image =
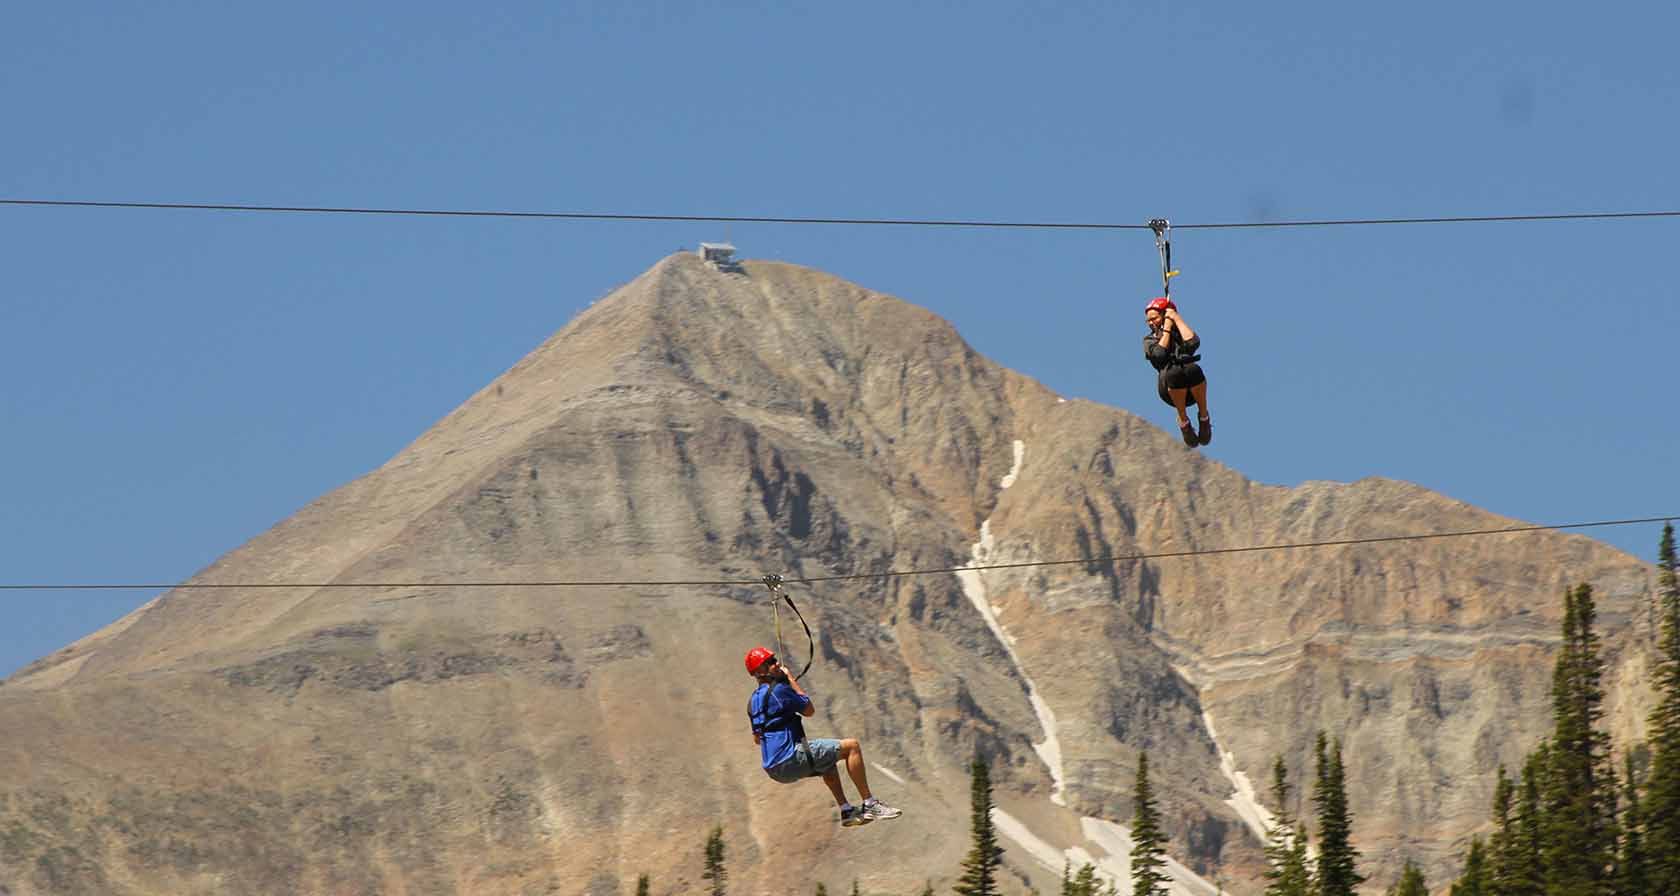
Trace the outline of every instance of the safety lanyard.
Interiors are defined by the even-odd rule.
[[[1161,259],[1161,268],[1163,283],[1163,296],[1170,297],[1170,279],[1178,275],[1179,271],[1172,269],[1171,260],[1170,231],[1171,226],[1169,221],[1163,217],[1149,220],[1148,225],[1154,233],[1157,249]]]
[[[810,627],[797,607],[783,589],[783,576],[773,574],[764,576],[762,581],[770,592],[772,605],[778,656],[787,657],[783,641],[779,610],[781,603],[785,602],[797,617],[808,639],[808,655],[805,665],[794,678],[803,678],[814,660],[814,639]]]

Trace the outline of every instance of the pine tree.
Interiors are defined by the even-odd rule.
[[[1545,868],[1546,893],[1593,896],[1605,891],[1614,854],[1614,791],[1607,787],[1609,738],[1596,727],[1602,715],[1602,684],[1603,662],[1599,655],[1599,640],[1592,627],[1596,619],[1591,586],[1584,583],[1566,593],[1561,645],[1553,675],[1554,731],[1542,781],[1542,857]]]
[[[1540,853],[1540,814],[1538,774],[1547,750],[1544,744],[1526,759],[1520,785],[1508,776],[1503,766],[1498,766],[1492,811],[1495,829],[1491,841],[1485,845],[1479,837],[1473,838],[1463,874],[1450,891],[1458,896],[1543,896],[1543,872]]]
[[[1627,805],[1623,815],[1621,828],[1622,840],[1617,862],[1616,891],[1623,896],[1631,896],[1652,892],[1644,838],[1645,819],[1641,804],[1633,759],[1629,754],[1625,759],[1625,788],[1624,795]]]
[[[1314,800],[1318,823],[1320,844],[1317,870],[1318,896],[1355,896],[1357,885],[1366,879],[1357,872],[1358,850],[1352,845],[1350,837],[1352,821],[1347,804],[1341,745],[1339,741],[1332,747],[1324,733],[1320,732],[1316,743],[1317,771]]]
[[[1295,825],[1293,842],[1289,853],[1285,860],[1285,874],[1282,880],[1284,887],[1276,896],[1314,896],[1318,891],[1318,885],[1309,849],[1309,837],[1303,822],[1297,821]]]
[[[1517,844],[1515,848],[1518,864],[1513,870],[1513,878],[1496,892],[1501,896],[1541,896],[1544,891],[1545,866],[1542,845],[1542,832],[1544,827],[1543,808],[1540,796],[1540,780],[1542,771],[1547,765],[1550,752],[1549,744],[1543,741],[1525,761],[1521,788],[1514,822]]]
[[[1148,775],[1148,762],[1147,751],[1140,754],[1134,797],[1134,811],[1132,828],[1133,848],[1130,854],[1131,874],[1133,883],[1132,896],[1165,896],[1166,892],[1164,885],[1169,878],[1163,873],[1165,836],[1162,830],[1159,812],[1153,797]]]
[[[1653,680],[1657,702],[1649,717],[1651,760],[1642,808],[1648,875],[1652,893],[1680,893],[1680,565],[1677,560],[1673,525],[1666,523],[1658,549],[1660,636]]]
[[[851,891],[850,896],[860,896],[858,880],[854,878],[853,885]]]
[[[650,877],[646,874],[641,874],[638,878],[636,892],[636,896],[650,896]]]
[[[1283,758],[1280,754],[1276,759],[1272,771],[1271,797],[1277,808],[1273,824],[1269,830],[1265,850],[1268,866],[1265,876],[1269,882],[1263,896],[1312,896],[1312,883],[1307,854],[1305,831],[1300,829],[1288,809],[1289,786],[1287,782],[1287,771]]]
[[[1622,896],[1616,886],[1616,882],[1622,873],[1620,865],[1622,834],[1620,807],[1621,790],[1619,780],[1615,772],[1613,761],[1607,756],[1604,763],[1604,776],[1600,781],[1602,810],[1605,814],[1605,844],[1608,851],[1608,868],[1601,890],[1608,896]]]
[[[1402,875],[1396,885],[1389,890],[1387,896],[1429,896],[1424,876],[1419,868],[1408,858],[1404,864]],[[1479,841],[1473,841],[1473,847],[1478,845]]]
[[[926,881],[924,890],[919,896],[934,896],[934,890],[930,880]]]
[[[1090,863],[1084,863],[1076,873],[1070,878],[1066,878],[1065,889],[1067,896],[1099,896],[1099,883],[1097,879],[1095,866]]]
[[[988,764],[977,755],[971,765],[971,820],[972,846],[962,865],[963,871],[953,891],[961,896],[997,896],[995,874],[1001,862],[1002,848],[998,845],[991,817],[992,801]]]
[[[705,845],[705,869],[702,875],[703,879],[710,881],[709,887],[711,896],[726,896],[727,873],[724,862],[725,852],[722,827],[718,825],[710,834]]]
[[[1450,889],[1450,896],[1490,896],[1501,892],[1491,882],[1486,863],[1483,842],[1480,837],[1473,837],[1463,873]],[[1408,859],[1407,870],[1412,870]],[[1421,886],[1421,873],[1418,881]],[[1427,892],[1421,889],[1417,892]]]
[[[1290,788],[1287,781],[1287,770],[1283,757],[1280,753],[1276,758],[1272,770],[1270,793],[1276,809],[1272,825],[1268,829],[1264,852],[1269,866],[1264,876],[1275,883],[1282,875],[1282,867],[1291,845],[1293,824],[1288,810],[1288,796]],[[1269,886],[1265,893],[1272,894],[1275,888]]]
[[[1521,841],[1514,814],[1515,785],[1503,766],[1497,767],[1492,812],[1492,819],[1495,828],[1486,852],[1485,888],[1476,890],[1467,890],[1468,893],[1479,893],[1485,890],[1502,896],[1517,878],[1524,859],[1521,854]],[[1468,857],[1466,863],[1466,878],[1471,873]],[[1472,850],[1480,844],[1473,840]]]
[[[818,882],[815,887],[814,896],[828,896],[825,884]]]

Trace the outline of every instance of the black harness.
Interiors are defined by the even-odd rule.
[[[1161,369],[1165,369],[1200,362],[1201,356],[1197,351],[1200,345],[1193,347],[1183,341],[1175,332],[1166,350],[1166,362]],[[1149,336],[1144,337],[1146,357],[1152,357],[1149,348],[1158,345],[1161,330],[1154,327]]]
[[[781,716],[773,718],[768,715],[768,700],[774,684],[761,685],[749,698],[748,711],[753,733],[761,738],[765,733],[775,731],[792,731],[800,742],[804,742],[805,738],[802,722],[798,717]]]

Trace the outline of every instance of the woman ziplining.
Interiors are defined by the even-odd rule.
[[[1154,232],[1162,263],[1163,295],[1150,301],[1146,307],[1145,318],[1151,332],[1143,339],[1144,356],[1157,372],[1157,384],[1159,397],[1175,410],[1182,439],[1189,448],[1209,444],[1213,435],[1208,405],[1206,377],[1199,365],[1200,336],[1181,315],[1170,298],[1170,282],[1179,272],[1171,269],[1170,224],[1164,219],[1153,219],[1148,224]],[[1194,404],[1198,410],[1199,431],[1190,423],[1187,407]]]
[[[1144,339],[1144,355],[1157,371],[1158,394],[1163,401],[1175,409],[1182,438],[1187,446],[1194,447],[1211,443],[1212,430],[1207,401],[1207,378],[1198,363],[1200,338],[1168,299],[1161,297],[1150,302],[1145,313],[1150,332]],[[1194,404],[1198,409],[1199,432],[1190,424],[1187,407]]]

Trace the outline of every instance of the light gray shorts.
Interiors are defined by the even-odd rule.
[[[792,783],[804,778],[821,776],[837,765],[840,753],[840,741],[836,739],[809,739],[806,743],[796,745],[794,755],[781,763],[766,770],[771,778],[780,783]]]

